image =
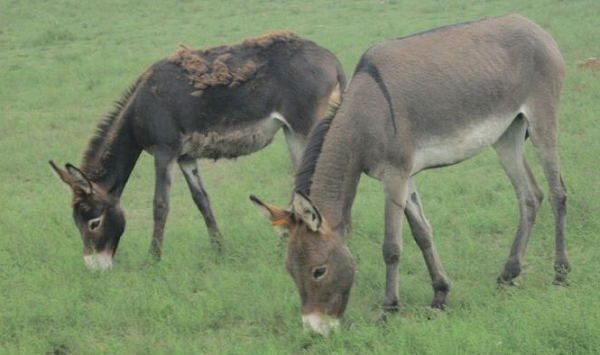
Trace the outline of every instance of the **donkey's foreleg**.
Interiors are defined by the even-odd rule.
[[[406,202],[408,179],[407,175],[396,172],[388,172],[383,180],[385,197],[385,231],[384,240],[382,248],[383,257],[386,264],[386,285],[385,298],[383,306],[384,311],[391,312],[396,312],[399,308],[398,281],[398,268],[399,262],[402,252],[402,229],[403,215]]]
[[[203,185],[197,161],[194,157],[183,156],[178,159],[178,163],[184,175],[191,193],[194,201],[202,214],[210,236],[211,241],[216,248],[220,251],[222,251],[223,243],[223,239],[218,227],[210,205],[210,200],[208,194]]]
[[[516,193],[520,211],[520,219],[519,224],[511,250],[503,271],[497,280],[500,283],[505,283],[512,284],[512,280],[520,274],[522,266],[524,254],[527,246],[529,236],[537,214],[541,201],[542,194],[531,173],[524,155],[524,151],[525,135],[527,127],[527,122],[521,117],[517,117],[507,130],[493,146],[498,155],[501,163],[513,186]]]
[[[449,292],[449,285],[447,276],[443,268],[434,243],[432,235],[432,229],[423,212],[421,201],[412,178],[409,183],[409,196],[406,203],[405,213],[411,229],[412,234],[422,253],[426,263],[432,281],[432,285],[434,292],[434,297],[430,307],[443,309],[447,295]]]
[[[157,153],[155,156],[155,192],[153,204],[154,226],[153,237],[151,245],[150,253],[154,255],[157,259],[161,259],[164,230],[169,210],[169,198],[172,176],[172,168],[174,160],[173,155]]]

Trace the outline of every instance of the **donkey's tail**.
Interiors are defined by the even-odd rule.
[[[340,92],[340,98],[342,97],[347,85],[347,80],[342,66],[340,62],[338,60],[337,71],[337,78],[339,86]]]
[[[338,60],[337,65],[337,83],[330,96],[328,104],[330,108],[340,104],[344,92],[347,84],[345,74],[341,65]]]

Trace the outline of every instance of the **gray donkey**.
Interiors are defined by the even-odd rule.
[[[432,281],[434,296],[431,307],[444,307],[450,285],[435,248],[430,225],[425,217],[413,176],[423,170],[455,164],[470,158],[492,145],[516,192],[520,213],[520,221],[508,260],[498,279],[499,283],[509,283],[520,274],[529,235],[543,196],[524,155],[524,141],[530,137],[548,181],[556,234],[555,283],[563,284],[570,269],[565,247],[566,189],[561,178],[557,145],[557,116],[565,66],[556,42],[540,27],[517,14],[503,17],[444,27],[374,45],[362,56],[338,110],[314,129],[296,177],[292,209],[288,211],[265,204],[252,195],[252,200],[274,225],[288,233],[287,267],[300,293],[303,322],[318,333],[327,334],[336,326],[346,307],[354,275],[354,263],[343,239],[350,226],[350,214],[361,172],[382,181],[385,194],[385,232],[382,249],[386,267],[385,311],[398,311],[398,265],[402,252],[402,215],[406,216],[413,235],[424,256]]]
[[[88,267],[98,269],[110,267],[125,227],[125,218],[118,201],[142,150],[152,153],[155,160],[154,228],[151,252],[160,259],[164,229],[169,209],[169,194],[173,164],[177,162],[184,175],[196,204],[203,216],[213,243],[220,249],[222,238],[211,209],[208,195],[204,187],[197,162],[197,158],[233,158],[258,151],[269,144],[278,130],[283,128],[294,166],[298,161],[313,123],[324,116],[331,98],[338,97],[345,87],[346,80],[338,59],[328,50],[287,31],[279,31],[260,37],[247,39],[240,44],[193,51],[184,46],[173,55],[154,64],[142,74],[118,104],[116,110],[99,124],[96,134],[90,141],[79,169],[67,163],[65,171],[50,162],[56,173],[73,191],[73,218],[82,236],[84,247],[84,259]]]

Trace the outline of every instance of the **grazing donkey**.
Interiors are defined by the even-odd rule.
[[[413,235],[424,256],[432,281],[434,296],[431,307],[443,308],[450,286],[434,244],[430,225],[425,217],[413,176],[423,170],[460,163],[492,145],[515,189],[520,210],[520,221],[509,257],[497,282],[510,283],[520,272],[528,238],[543,196],[524,156],[524,142],[529,134],[548,181],[556,231],[555,283],[564,283],[570,269],[564,242],[566,207],[566,190],[561,178],[557,148],[557,115],[565,68],[557,44],[544,30],[520,15],[508,16],[445,27],[373,45],[361,58],[338,111],[314,128],[297,174],[291,212],[263,203],[251,196],[258,208],[272,220],[272,224],[288,232],[287,267],[300,293],[303,322],[317,332],[327,334],[335,327],[346,306],[353,281],[354,269],[353,260],[344,242],[344,236],[349,228],[350,214],[360,176],[362,172],[383,182],[385,195],[385,233],[382,249],[386,267],[385,311],[398,311],[398,265],[402,250],[402,214],[406,216]]]
[[[151,252],[160,259],[164,228],[169,208],[169,193],[172,167],[176,161],[184,175],[196,204],[203,216],[213,243],[220,248],[222,241],[197,164],[197,158],[233,158],[258,151],[269,144],[278,130],[283,127],[293,164],[297,165],[311,127],[316,119],[324,116],[330,99],[338,96],[344,89],[346,80],[339,61],[330,51],[290,32],[282,31],[246,40],[240,44],[193,51],[184,46],[173,55],[154,64],[142,74],[117,105],[116,110],[101,122],[85,153],[80,170],[69,163],[64,171],[51,162],[52,167],[73,192],[73,219],[83,238],[85,263],[89,268],[100,269],[110,267],[125,225],[125,220],[119,199],[141,151],[145,150],[155,157],[154,229]]]

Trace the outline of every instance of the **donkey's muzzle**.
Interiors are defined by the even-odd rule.
[[[312,332],[325,336],[329,335],[339,327],[340,323],[339,319],[320,313],[316,312],[305,315],[302,316],[303,326],[305,331]]]
[[[97,271],[103,271],[112,268],[113,263],[113,259],[112,252],[103,252],[101,253],[92,254],[88,255],[84,255],[84,260],[85,264],[90,270]]]

